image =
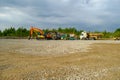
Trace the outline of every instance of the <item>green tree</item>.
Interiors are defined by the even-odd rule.
[[[120,32],[120,28],[119,28],[114,31],[116,32]]]
[[[58,32],[63,32],[63,30],[60,26],[58,29]]]
[[[5,29],[3,32],[3,36],[15,36],[15,32],[16,32],[15,28],[11,27],[12,28]]]
[[[7,36],[8,33],[8,29],[5,29],[3,32],[3,36]]]
[[[102,32],[104,36],[102,37],[105,38],[112,38],[113,37],[113,33],[112,32],[108,32],[105,30],[106,31]]]
[[[2,31],[0,29],[0,38],[2,35]]]
[[[57,30],[53,28],[52,31],[54,32],[58,31]]]
[[[80,30],[75,33],[77,34],[75,35],[80,36],[81,32],[83,32],[83,30]]]
[[[120,28],[119,28],[117,29],[116,29],[113,35],[115,36],[113,37],[120,37]]]
[[[27,37],[29,34],[29,32],[26,28],[20,27],[16,30],[16,36],[21,37]]]
[[[12,27],[8,29],[8,36],[15,36],[15,32],[16,32],[15,28]]]

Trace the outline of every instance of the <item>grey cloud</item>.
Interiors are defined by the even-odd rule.
[[[93,29],[92,25],[93,26],[103,26],[100,28],[101,27],[97,27],[95,28],[99,30],[103,29],[110,28],[113,26],[118,26],[120,22],[119,23],[120,19],[119,20],[120,14],[119,16],[120,10],[119,5],[120,1],[118,0],[58,0],[60,1],[56,0],[0,0],[0,23],[3,24],[3,23],[10,24],[22,24],[20,25],[27,24],[25,25],[30,24],[34,25],[37,24],[58,24],[66,24],[74,26],[77,26],[77,28],[82,28],[81,25],[85,27],[85,29],[89,27],[89,29]],[[104,27],[106,26],[106,23],[108,27]]]

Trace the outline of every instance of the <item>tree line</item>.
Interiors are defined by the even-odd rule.
[[[0,37],[11,37],[9,38],[14,37],[23,38],[27,38],[29,35],[29,30],[25,28],[21,27],[20,27],[17,29],[13,28],[15,27],[9,27],[11,28],[7,28],[2,31],[0,29]],[[53,31],[54,31],[67,34],[73,33],[77,35],[78,37],[80,35],[83,30],[77,30],[77,29],[73,27],[67,28],[61,28],[59,27],[58,29],[54,29],[54,28],[51,30],[47,29],[43,29],[44,32]],[[104,34],[103,38],[107,38],[120,37],[120,28],[117,29],[113,32],[107,32],[106,30],[101,32],[99,31],[93,31],[96,33],[103,33]]]
[[[29,36],[29,30],[25,29],[27,28],[20,27],[17,29],[13,28],[15,27],[9,27],[11,28],[7,28],[2,31],[0,29],[0,37],[20,37],[21,38]]]

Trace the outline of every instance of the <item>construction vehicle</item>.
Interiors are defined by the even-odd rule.
[[[61,38],[59,34],[56,32],[49,31],[44,33],[44,31],[40,29],[35,27],[31,27],[30,30],[30,35],[28,39],[31,39],[33,35],[34,32],[37,40],[38,39],[39,40],[40,39],[53,40],[57,40]]]
[[[44,32],[40,29],[33,27],[31,27],[30,30],[29,38],[27,39],[31,39],[33,37],[33,33],[35,33],[36,39],[45,39]]]
[[[89,33],[85,31],[83,31],[82,33],[81,31],[80,39],[83,40],[94,40],[101,39],[103,35],[102,33]]]
[[[44,35],[46,39],[56,40],[60,40],[61,38],[61,36],[58,32],[54,31],[49,31],[44,34]]]
[[[116,40],[120,40],[120,37],[115,37],[112,39]]]
[[[68,40],[69,38],[69,34],[63,33],[61,33],[61,40]]]
[[[70,34],[66,33],[62,33],[61,36],[61,40],[76,40],[77,39],[75,34],[73,33]]]
[[[71,33],[73,34],[69,34],[69,40],[75,40],[75,34]]]

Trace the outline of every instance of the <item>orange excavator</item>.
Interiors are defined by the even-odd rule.
[[[31,26],[30,30],[30,34],[28,39],[31,39],[33,35],[33,33],[35,33],[36,39],[40,39],[38,38],[43,39],[46,38],[44,36],[44,32],[40,29],[36,28],[32,26]]]
[[[40,29],[32,26],[30,29],[30,35],[28,39],[31,39],[33,35],[34,32],[36,36],[36,39],[52,39],[52,37],[50,33],[44,34],[44,32]]]

